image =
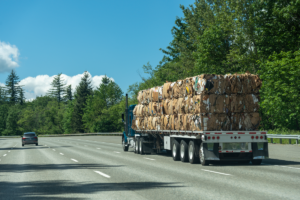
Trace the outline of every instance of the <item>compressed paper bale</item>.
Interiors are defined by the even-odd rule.
[[[163,93],[163,99],[167,99],[170,98],[169,91],[171,90],[170,86],[171,84],[169,81],[167,84],[166,82],[163,86],[163,90],[162,95]]]
[[[185,107],[184,104],[184,99],[183,98],[179,98],[177,102],[176,109],[175,107],[176,113],[180,114],[184,114],[185,113],[184,108]]]
[[[175,123],[175,130],[183,130],[183,116],[185,115],[179,114],[177,116],[177,121]]]
[[[135,122],[136,124],[137,129],[139,130],[143,130],[144,122],[144,118],[142,118],[138,117]]]
[[[139,105],[135,106],[135,108],[133,110],[133,115],[137,116],[137,112]]]
[[[158,99],[160,103],[163,99],[163,86],[159,86],[158,89]]]
[[[259,95],[252,94],[248,94],[244,96],[244,106],[245,104],[244,109],[245,107],[244,112],[250,113],[253,112],[258,112],[259,108],[259,104],[258,104],[260,99]]]
[[[171,98],[179,98],[183,97],[184,91],[183,93],[184,87],[183,80],[179,80],[173,85],[172,89],[172,93]]]
[[[147,130],[153,130],[152,125],[152,118],[154,117],[150,116],[147,118]]]
[[[231,107],[230,111],[236,113],[244,112],[245,104],[244,100],[245,96],[243,95],[236,94],[232,94],[231,96],[230,94],[230,102],[231,106],[229,107]]]
[[[150,91],[150,101],[154,102],[158,102],[159,100],[159,87],[153,87],[155,88],[151,88]]]
[[[169,123],[171,124],[170,128],[172,128],[169,130],[175,130],[175,125],[177,121],[178,116],[176,115],[170,115]]]
[[[165,127],[164,122],[164,117],[166,116],[162,115],[160,117],[160,126],[161,130],[164,130]]]
[[[210,109],[210,95],[206,94],[202,94],[200,95],[196,95],[193,97],[194,105],[194,112],[195,114],[204,113],[209,113]]]
[[[156,115],[158,116],[162,115],[162,103],[160,102],[161,103],[156,103]]]
[[[131,124],[132,124],[131,128],[134,130],[136,130],[137,129],[136,124],[136,119],[133,119]]]
[[[259,130],[260,122],[261,119],[260,118],[259,113],[232,113],[231,116],[231,130],[236,131],[241,130],[246,131]]]
[[[190,77],[188,79],[187,77],[184,81],[185,89],[184,97],[185,95],[185,97],[188,96],[192,97],[194,93],[194,86],[193,88],[194,83],[193,79],[196,77]]]
[[[164,130],[171,130],[170,117],[170,115],[164,115]]]
[[[228,95],[218,95],[213,94],[209,95],[209,112],[212,113],[229,113],[231,107],[230,100],[230,99]]]
[[[183,130],[187,130],[187,131],[191,130],[192,118],[192,114],[184,114],[183,117]]]
[[[228,115],[226,114],[217,114],[217,117],[216,128],[214,129],[222,131],[226,131],[230,130],[231,121]]]
[[[185,108],[184,109],[186,114],[190,114],[194,113],[194,102],[193,97],[187,96],[189,97],[185,97],[184,104]]]
[[[243,93],[242,80],[243,76],[240,74],[235,74],[230,76],[231,90],[231,94],[241,94]]]
[[[178,99],[174,99],[170,102],[172,102],[172,113],[170,114],[178,114],[178,110],[176,109],[177,105]]]
[[[160,118],[162,117],[153,117],[152,122],[153,131],[154,130],[161,130],[161,122]]]
[[[163,101],[163,113],[169,115],[169,106],[170,100],[168,99],[164,100]]]
[[[197,95],[204,94],[229,94],[230,90],[230,82],[228,76],[219,75],[209,74],[203,74],[192,78],[194,79],[193,84],[194,84],[193,89],[195,90],[195,94]]]

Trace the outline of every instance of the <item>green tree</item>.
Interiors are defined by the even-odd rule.
[[[12,70],[6,81],[6,94],[7,92],[9,102],[14,105],[15,104],[18,102],[19,98],[19,92],[21,88],[22,87],[18,85],[19,83],[19,78],[16,74],[14,70]]]
[[[262,109],[265,128],[282,128],[295,129],[300,130],[300,104],[299,106],[300,98],[300,50],[295,52],[282,52],[278,54],[274,53],[269,59],[266,63],[261,63],[261,71],[259,71],[263,80],[263,84],[261,94],[262,99],[260,104]]]
[[[81,79],[81,80],[79,84],[76,88],[74,103],[73,119],[74,121],[74,130],[77,132],[83,133],[84,132],[84,128],[82,120],[82,115],[83,117],[85,106],[86,108],[86,103],[88,96],[93,94],[93,92],[91,82],[90,74],[86,71]]]
[[[20,130],[18,128],[17,122],[19,117],[20,109],[21,108],[17,105],[13,105],[15,106],[10,106],[6,120],[6,129],[4,130],[3,135],[17,135],[21,134]]]
[[[64,83],[64,79],[61,77],[62,73],[59,73],[59,74],[55,76],[51,84],[52,88],[48,91],[48,95],[56,99],[58,103],[59,106],[61,102],[62,102],[66,93],[66,84]]]
[[[0,107],[0,134],[4,134],[4,130],[6,129],[6,121],[8,114],[9,107],[5,104],[2,104],[1,102]]]
[[[123,93],[119,86],[115,82],[111,80],[106,76],[102,80],[99,87],[94,91],[94,95],[89,97],[87,101],[87,105],[84,111],[83,119],[85,128],[91,132],[109,132],[116,131],[120,130],[120,110],[117,109],[120,102],[121,102]]]
[[[72,89],[71,85],[68,85],[66,89],[66,96],[65,97],[66,101],[72,101],[73,99]]]
[[[25,103],[25,99],[24,92],[22,88],[20,88],[19,93],[19,101],[20,105],[23,105]]]

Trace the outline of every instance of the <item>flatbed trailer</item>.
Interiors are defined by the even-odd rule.
[[[131,128],[132,119],[134,119],[133,110],[135,105],[128,106],[126,94],[126,108],[125,112],[126,118],[126,123],[124,120],[124,113],[122,116],[125,126],[125,131],[123,132],[122,141],[123,150],[127,152],[129,147],[134,148],[134,152],[137,154],[158,153],[164,150],[172,153],[173,161],[181,160],[182,162],[199,163],[199,162],[203,165],[209,165],[212,161],[216,162],[221,161],[238,161],[243,163],[252,162],[252,164],[259,165],[263,159],[267,159],[269,155],[268,150],[267,131],[193,131],[171,130],[134,130]]]

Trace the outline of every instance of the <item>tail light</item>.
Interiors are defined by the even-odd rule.
[[[256,140],[257,139],[260,137],[256,136]]]
[[[218,137],[217,135],[217,139],[220,139],[219,135]]]
[[[260,136],[260,139],[263,139],[263,136]]]
[[[26,138],[23,137],[22,139],[24,140]]]
[[[234,139],[238,138],[236,137],[235,135]]]
[[[33,137],[36,139],[37,139],[37,137]]]
[[[208,139],[210,139],[210,136],[208,136]]]
[[[212,139],[215,139],[215,136],[213,136]]]
[[[254,136],[251,136],[251,139],[254,139]]]

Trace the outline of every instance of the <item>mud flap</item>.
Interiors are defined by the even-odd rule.
[[[252,143],[253,159],[265,159],[269,158],[268,148],[268,144],[269,143],[265,142],[263,144],[263,149],[259,149],[258,144],[256,143]]]
[[[145,140],[142,144],[143,146],[143,150],[145,154],[150,154],[153,152],[152,145],[153,147],[153,143],[150,143],[146,141]]]
[[[212,150],[208,150],[208,146],[207,144],[209,143],[203,143],[203,148],[205,160],[220,160],[219,157],[219,153],[218,151],[219,147],[219,143],[214,143],[213,148]]]

